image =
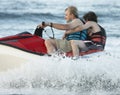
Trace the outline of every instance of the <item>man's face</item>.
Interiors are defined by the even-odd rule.
[[[72,14],[70,14],[69,10],[66,10],[65,13],[65,18],[67,22],[71,21],[72,19]]]

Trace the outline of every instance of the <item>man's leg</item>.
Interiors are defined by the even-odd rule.
[[[71,45],[74,58],[75,56],[79,56],[79,49],[77,40],[71,40],[70,43],[71,41]]]
[[[50,54],[56,51],[56,44],[54,39],[47,39],[46,41],[45,39],[45,44],[47,49],[47,53]]]
[[[85,51],[88,50],[88,49],[85,44],[84,41],[80,40],[71,40],[71,44],[73,55],[73,56],[77,56],[75,57],[79,56],[80,51],[79,50],[83,51],[81,50]]]

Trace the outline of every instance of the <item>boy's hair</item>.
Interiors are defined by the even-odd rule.
[[[91,12],[86,13],[83,17],[85,21],[92,21],[97,22],[97,16],[94,12],[90,11]]]

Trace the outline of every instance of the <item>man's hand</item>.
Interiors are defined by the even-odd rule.
[[[64,39],[69,35],[69,31],[66,31],[63,36],[62,39]]]
[[[39,27],[44,28],[50,25],[49,24],[49,23],[43,22],[36,27],[41,28]]]

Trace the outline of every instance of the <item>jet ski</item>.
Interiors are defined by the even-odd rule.
[[[28,32],[24,32],[14,35],[4,37],[0,38],[0,71],[4,71],[9,69],[7,68],[11,69],[9,68],[14,68],[18,67],[22,64],[23,64],[27,62],[31,59],[40,59],[38,58],[47,54],[47,50],[45,44],[44,45],[45,40],[46,39],[42,38],[42,34],[43,30],[42,28],[36,28],[35,32],[33,33],[35,34],[32,34]],[[88,51],[82,52],[80,52],[80,56],[86,55],[89,54],[99,52],[104,50],[102,50],[93,49]],[[72,53],[72,51],[68,52],[66,52],[66,56],[70,57],[73,56]]]

